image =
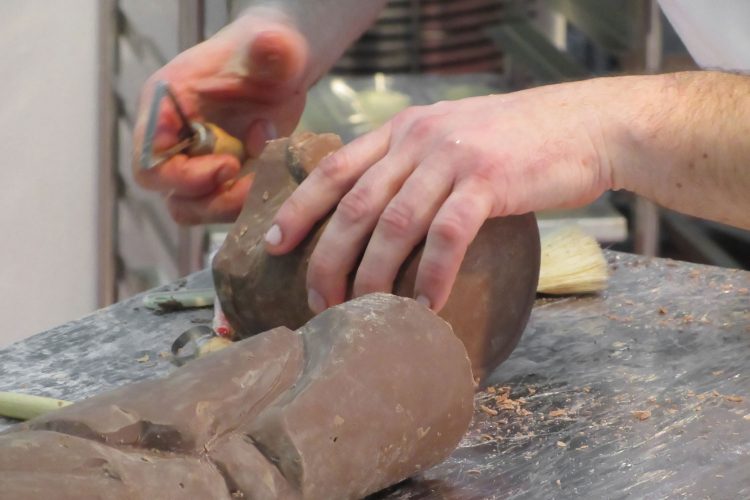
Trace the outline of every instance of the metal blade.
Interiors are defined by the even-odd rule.
[[[147,124],[145,131],[141,156],[141,167],[147,170],[156,167],[173,156],[182,152],[190,146],[191,142],[194,140],[195,132],[190,122],[169,86],[168,82],[162,80],[156,82],[152,99],[148,114]],[[179,142],[166,150],[154,156],[153,145],[153,141],[160,110],[161,103],[165,96],[169,97],[182,124],[178,136]]]
[[[182,126],[179,133],[179,137],[182,141],[193,137],[195,133],[190,121],[173,93],[167,83],[165,85],[166,95],[169,97],[182,123]]]
[[[176,155],[184,152],[194,142],[194,138],[191,137],[182,141],[163,151],[158,155],[152,156],[151,163],[149,168],[153,168],[165,162],[171,158]]]
[[[141,154],[141,168],[147,170],[153,168],[155,165],[153,161],[153,139],[156,127],[161,102],[167,92],[168,87],[166,81],[159,81],[155,84],[154,92],[148,113],[147,122],[143,140],[143,144]]]

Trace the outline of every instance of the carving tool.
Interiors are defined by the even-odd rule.
[[[166,81],[158,81],[155,86],[154,93],[149,109],[144,137],[140,163],[142,168],[147,170],[156,167],[178,154],[185,154],[191,157],[212,154],[230,154],[238,158],[241,163],[245,160],[246,154],[242,142],[225,131],[216,124],[189,119]],[[156,153],[153,148],[153,142],[162,103],[166,97],[171,102],[181,122],[177,143],[166,149]]]
[[[189,328],[177,337],[172,344],[171,348],[173,365],[181,366],[191,360],[196,359],[211,352],[220,350],[232,344],[232,341],[225,337],[217,335],[213,329],[205,325],[200,325]]]
[[[197,289],[157,292],[147,294],[143,299],[144,306],[150,309],[166,312],[191,308],[196,308],[209,307],[213,306],[215,293],[213,288],[208,288],[204,289]]]

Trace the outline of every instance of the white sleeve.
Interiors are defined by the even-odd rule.
[[[750,72],[750,0],[659,0],[660,6],[697,64],[704,68]]]

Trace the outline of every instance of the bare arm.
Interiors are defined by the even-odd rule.
[[[750,76],[713,72],[688,72],[648,77],[632,77],[633,85],[629,92],[633,101],[621,105],[631,108],[623,113],[626,120],[614,135],[615,151],[612,160],[612,188],[632,191],[674,210],[750,229]]]

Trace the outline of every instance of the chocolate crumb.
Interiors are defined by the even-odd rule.
[[[651,411],[647,410],[637,410],[631,412],[632,416],[636,419],[640,421],[644,421],[650,418],[651,416]]]
[[[486,414],[492,416],[496,416],[498,415],[498,411],[490,408],[488,406],[484,405],[480,405],[480,409]]]

